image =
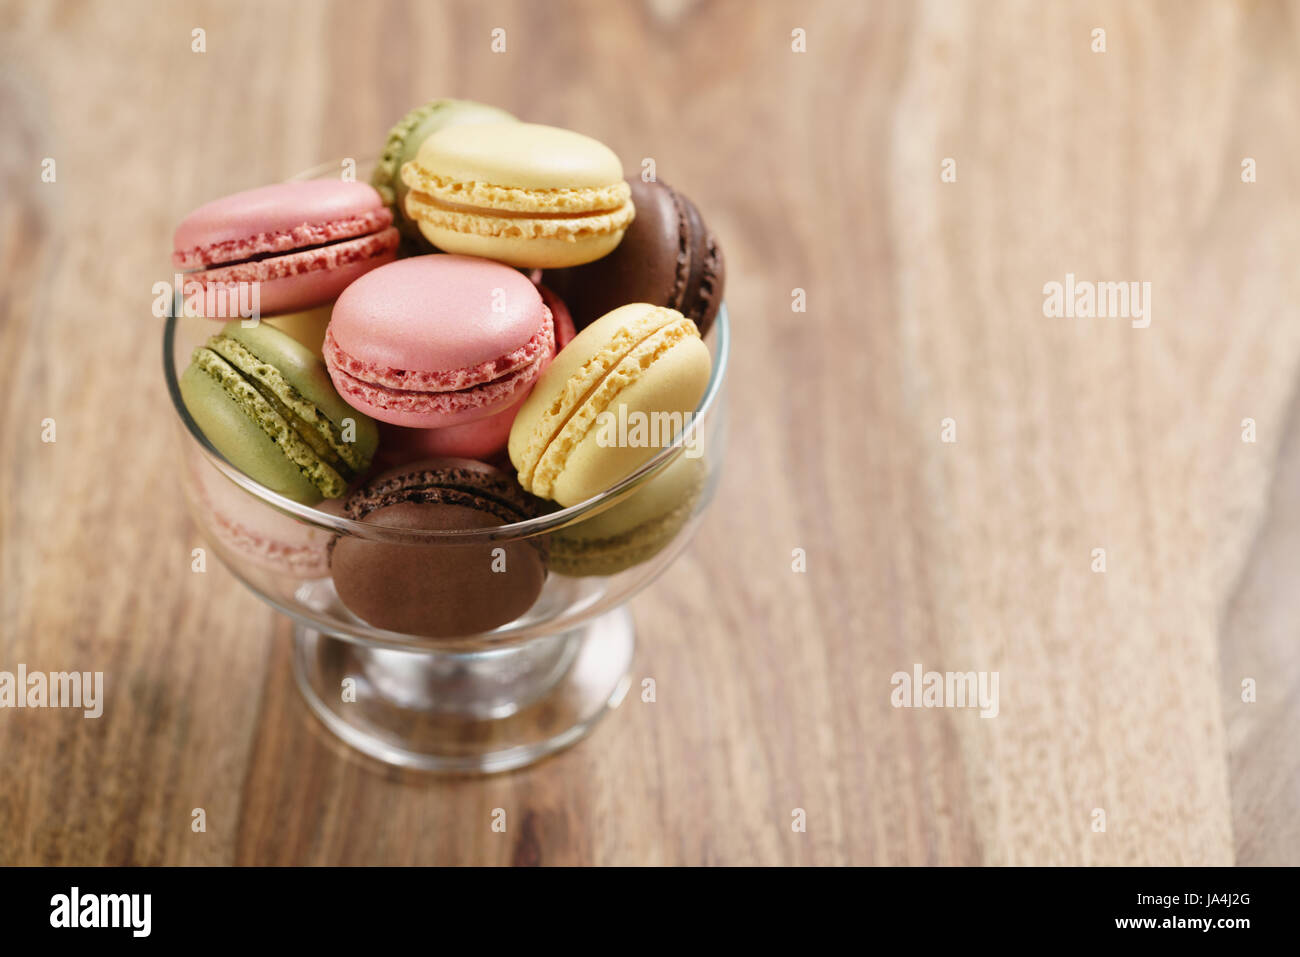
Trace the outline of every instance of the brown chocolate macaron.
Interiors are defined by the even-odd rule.
[[[697,208],[687,197],[661,182],[646,183],[637,178],[629,180],[637,216],[616,249],[601,259],[578,267],[544,271],[542,281],[565,301],[579,330],[617,307],[636,301],[676,309],[695,322],[702,336],[706,334],[720,307],[725,281],[725,259],[713,233],[707,228]]]
[[[537,539],[464,544],[426,542],[415,544],[380,542],[357,537],[340,537],[331,544],[331,570],[338,596],[352,612],[376,628],[429,637],[467,636],[494,629],[519,617],[536,602],[546,577],[545,550]],[[381,474],[353,492],[343,504],[348,518],[397,529],[410,530],[484,529],[521,521],[536,513],[535,502],[504,472],[470,459],[431,459]]]

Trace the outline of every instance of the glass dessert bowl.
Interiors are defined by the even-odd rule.
[[[309,507],[280,495],[233,467],[207,440],[182,401],[178,380],[193,351],[219,328],[211,319],[168,317],[163,342],[164,374],[180,426],[183,484],[190,509],[210,550],[258,597],[293,620],[295,680],[308,704],[326,726],[351,746],[386,763],[431,771],[492,772],[525,766],[576,741],[623,698],[629,686],[636,631],[625,603],[660,574],[689,542],[716,489],[725,443],[729,322],[724,305],[705,340],[712,357],[711,379],[689,425],[634,473],[589,500],[523,521],[477,528],[400,528],[346,518],[338,499]],[[370,580],[391,570],[425,569],[454,579],[458,569],[525,561],[535,566],[536,589],[511,605],[509,596],[492,596],[469,580],[453,603],[408,590],[402,620],[420,620],[428,627],[395,632],[362,619],[339,597],[337,553],[350,555],[346,588],[358,589],[352,567],[359,560]],[[458,602],[504,602],[514,617],[496,627],[464,633],[464,622],[484,618]]]

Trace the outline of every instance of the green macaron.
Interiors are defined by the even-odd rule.
[[[683,454],[630,495],[595,515],[552,534],[549,545],[552,570],[560,574],[575,577],[612,575],[649,560],[671,542],[693,514],[703,489],[707,470],[702,458]]]
[[[407,241],[423,250],[430,248],[416,224],[408,218],[404,207],[407,188],[401,177],[401,166],[415,158],[422,143],[434,133],[446,127],[469,124],[516,122],[516,117],[500,109],[468,100],[436,99],[411,111],[391,129],[371,180],[384,203],[394,210],[394,223]]]
[[[307,348],[279,330],[263,323],[246,328],[236,319],[193,352],[191,363],[180,377],[180,390],[188,412],[211,443],[231,464],[270,489],[306,505],[345,495],[350,483],[368,468],[379,441],[376,423],[347,404],[335,391],[324,363]]]

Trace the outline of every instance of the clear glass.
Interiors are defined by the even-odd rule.
[[[163,337],[164,374],[180,425],[183,483],[191,511],[212,551],[255,595],[294,620],[295,674],[300,689],[315,714],[346,743],[386,763],[432,771],[492,772],[525,766],[579,739],[626,694],[635,643],[634,626],[624,603],[660,575],[689,542],[716,490],[726,441],[725,381],[729,348],[729,324],[725,304],[706,339],[713,358],[712,376],[689,431],[616,486],[585,502],[519,523],[478,530],[400,530],[344,517],[336,501],[309,507],[279,495],[233,467],[208,443],[181,401],[178,380],[194,349],[220,327],[212,319],[168,318]],[[468,555],[532,539],[552,557],[539,598],[524,614],[490,631],[436,638],[384,630],[359,619],[340,601],[330,574],[330,542],[347,536],[418,550],[453,550]],[[655,522],[650,544],[591,561],[587,548],[592,539],[606,543],[647,510],[636,506],[667,490],[679,495],[680,507]],[[338,163],[305,175],[337,175]]]

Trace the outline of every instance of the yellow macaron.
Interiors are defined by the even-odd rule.
[[[674,310],[638,302],[613,310],[580,332],[543,373],[514,420],[508,443],[508,452],[524,489],[565,506],[577,504],[607,489],[648,461],[658,450],[671,444],[703,398],[711,373],[711,357],[693,322]]]
[[[488,258],[522,268],[563,268],[597,260],[616,248],[636,214],[618,156],[598,141],[569,130],[527,123],[501,123],[448,127],[425,139],[415,159],[403,165],[401,175],[407,187],[406,212],[429,241],[444,251]]]
[[[333,303],[298,312],[281,314],[265,318],[266,322],[282,331],[312,351],[317,358],[323,358],[323,342],[332,311]]]

